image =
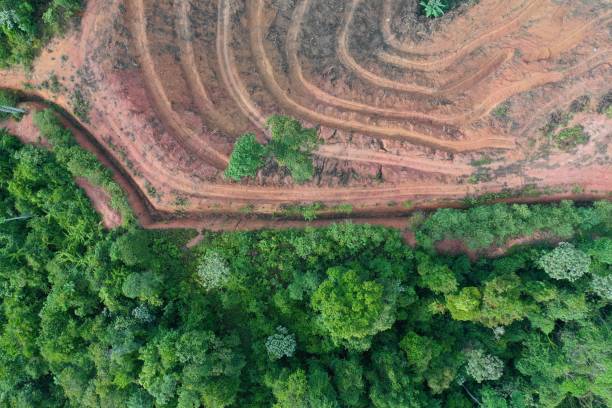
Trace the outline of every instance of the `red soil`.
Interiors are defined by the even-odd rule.
[[[80,120],[79,141],[114,169],[144,225],[155,227],[190,226],[224,229],[289,226],[293,223],[272,218],[282,205],[321,202],[327,205],[352,204],[355,215],[397,226],[404,222],[387,217],[407,213],[401,204],[408,199],[419,209],[458,204],[464,196],[533,184],[554,192],[549,199],[607,197],[612,190],[609,144],[612,134],[612,120],[595,111],[600,99],[610,91],[612,48],[607,27],[612,20],[612,7],[606,0],[561,3],[553,0],[489,0],[461,9],[433,22],[415,17],[416,0],[299,0],[291,3],[268,0],[218,0],[206,2],[129,0],[89,0],[80,29],[52,43],[37,60],[29,76],[21,70],[0,71],[0,86],[23,90],[29,82],[28,93],[54,102],[72,112],[71,94],[78,89],[92,105],[88,122]],[[316,177],[311,183],[296,186],[282,170],[267,165],[253,181],[232,184],[221,176],[236,137],[245,131],[257,131],[259,140],[266,141],[265,117],[278,112],[292,114],[310,125],[319,125],[324,143],[315,155]],[[569,153],[554,147],[542,130],[554,110],[568,113],[571,101],[586,94],[589,98],[583,113],[573,115],[570,124],[583,124],[591,139]],[[55,74],[63,87],[57,93],[39,86]],[[505,114],[492,114],[502,102],[508,106]],[[488,157],[492,163],[475,166],[472,161]],[[18,133],[32,134],[25,121]],[[580,187],[584,194],[570,193]]]

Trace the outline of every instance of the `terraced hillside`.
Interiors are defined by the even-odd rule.
[[[432,22],[417,14],[417,0],[90,0],[79,31],[53,43],[37,61],[29,77],[19,70],[0,73],[1,86],[24,89],[80,114],[80,122],[126,172],[157,218],[197,218],[209,214],[271,215],[288,206],[318,202],[331,214],[350,205],[354,214],[383,215],[404,211],[408,205],[435,205],[470,195],[519,189],[539,190],[546,196],[607,195],[612,189],[610,150],[612,123],[610,112],[612,5],[607,1],[487,0],[465,5]],[[293,116],[310,126],[317,126],[324,142],[315,153],[316,176],[312,182],[297,186],[285,170],[269,162],[254,180],[234,184],[222,176],[235,139],[252,130],[262,143],[269,139],[264,120],[276,112]],[[52,77],[60,87],[43,86]]]

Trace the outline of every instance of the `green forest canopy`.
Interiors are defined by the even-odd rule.
[[[419,247],[409,248],[396,230],[346,223],[315,229],[206,234],[202,243],[188,251],[183,244],[194,235],[188,231],[144,231],[130,224],[112,231],[104,230],[88,199],[76,185],[62,155],[33,146],[25,146],[3,131],[0,135],[0,404],[4,407],[376,407],[487,407],[603,407],[612,404],[612,357],[610,347],[612,284],[612,204],[605,201],[582,207],[569,203],[533,206],[498,206],[437,212],[419,227]],[[518,248],[502,258],[471,261],[465,256],[438,256],[431,245],[447,231],[458,237],[476,237],[476,231],[491,231],[487,242],[505,242],[510,233],[493,222],[495,215],[526,220],[538,213],[560,218],[550,221],[572,244]],[[512,233],[520,233],[523,224],[514,219]],[[435,223],[456,220],[449,227]]]
[[[66,29],[69,21],[79,13],[84,6],[85,0],[0,0],[0,68],[6,67],[15,64],[29,65],[49,38],[54,35],[63,33]]]

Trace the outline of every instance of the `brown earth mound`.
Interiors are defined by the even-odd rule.
[[[424,208],[456,202],[467,195],[536,186],[551,197],[606,196],[612,191],[610,148],[612,120],[601,111],[602,99],[610,100],[612,7],[609,1],[563,2],[552,0],[484,0],[431,22],[416,15],[417,0],[89,0],[80,31],[52,43],[27,75],[20,70],[0,71],[0,84],[48,99],[80,115],[80,121],[145,196],[155,217],[181,219],[213,214],[272,216],[285,205],[322,202],[333,217],[335,205],[351,204],[354,213],[378,217],[406,211],[405,201]],[[237,135],[254,130],[262,142],[268,138],[264,120],[273,113],[286,113],[319,128],[325,142],[315,154],[316,178],[310,183],[295,186],[286,172],[270,162],[251,182],[231,183],[221,176]],[[560,147],[555,138],[560,130],[582,124],[588,143]]]

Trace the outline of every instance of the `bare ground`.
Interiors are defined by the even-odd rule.
[[[387,218],[407,213],[402,203],[410,200],[416,209],[460,204],[465,196],[535,185],[545,192],[543,199],[607,197],[612,190],[610,150],[612,123],[598,108],[610,91],[612,6],[607,1],[561,2],[550,0],[485,0],[433,22],[416,17],[414,0],[225,0],[198,2],[183,0],[89,1],[80,30],[50,44],[27,75],[23,70],[0,71],[0,85],[51,101],[72,113],[89,104],[88,114],[70,119],[79,122],[79,141],[114,168],[145,226],[191,225],[222,229],[290,225],[274,216],[286,205],[320,202],[329,208],[320,217],[338,218],[332,207],[350,203],[354,215],[396,225],[404,222]],[[314,155],[317,175],[311,183],[295,186],[284,170],[269,166],[252,181],[231,184],[221,176],[237,135],[254,130],[262,141],[266,141],[265,117],[278,112],[294,115],[307,124],[320,126],[320,136],[326,141]],[[569,151],[560,150],[543,131],[556,116],[566,119],[556,130],[582,124],[590,141]],[[33,134],[24,120],[18,131],[27,136]],[[588,100],[575,112],[575,100]],[[60,87],[48,86],[56,79]]]

